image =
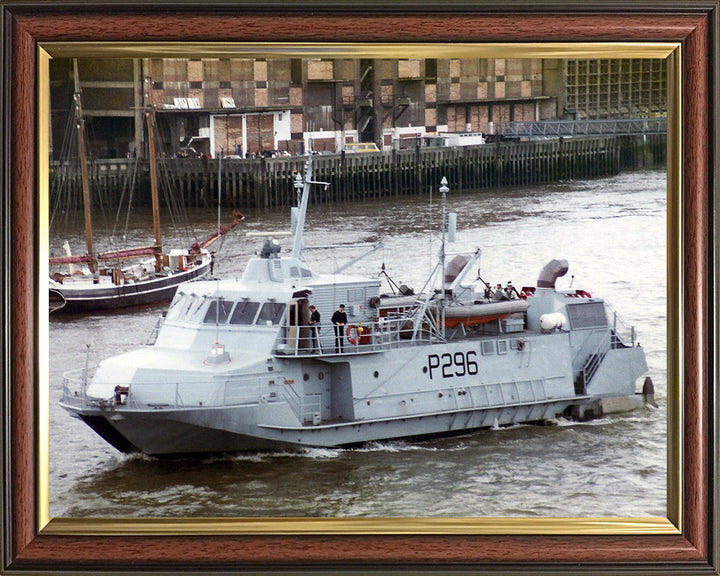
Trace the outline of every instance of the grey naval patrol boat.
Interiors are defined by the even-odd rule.
[[[606,302],[581,290],[557,290],[555,280],[568,271],[567,261],[553,260],[541,270],[536,286],[524,287],[514,299],[496,300],[471,273],[481,254],[445,254],[446,242],[454,231],[445,221],[446,180],[440,189],[443,197],[442,245],[435,269],[418,295],[408,290],[381,295],[381,280],[343,274],[344,266],[330,274],[316,274],[304,259],[303,228],[312,182],[310,161],[294,183],[302,197],[294,211],[295,229],[291,254],[282,256],[276,233],[267,233],[261,252],[251,259],[240,279],[192,281],[181,285],[148,346],[101,361],[91,376],[85,368],[64,374],[62,406],[120,451],[166,456],[306,447],[336,447],[397,438],[419,438],[516,423],[551,421],[561,415],[583,419],[600,416],[609,411],[637,409],[652,393],[652,381],[645,377],[644,394],[636,394],[636,383],[647,371],[644,351],[636,341],[634,329],[624,327]],[[343,303],[347,322],[341,328],[324,321],[320,327],[309,325],[313,305],[325,320]]]

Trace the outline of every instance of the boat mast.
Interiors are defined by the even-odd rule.
[[[223,154],[224,150],[221,146],[218,158],[218,187],[217,194],[218,198],[217,217],[217,231],[218,239],[221,235],[221,212],[222,190],[222,166]]]
[[[302,257],[304,248],[303,235],[310,193],[311,184],[324,185],[326,189],[331,184],[328,182],[312,180],[312,152],[308,150],[308,156],[304,168],[305,170],[304,179],[299,172],[295,179],[294,186],[298,192],[302,189],[302,197],[299,202],[299,208],[297,212],[297,220],[295,226],[295,231],[292,256],[299,259]]]
[[[155,148],[155,135],[154,131],[155,123],[155,109],[151,105],[146,115],[148,134],[151,192],[153,221],[155,244],[156,271],[162,270],[162,247],[160,231],[159,205],[157,175],[157,164]]]
[[[311,157],[309,154],[304,167],[305,171],[304,178],[298,172],[294,186],[298,191],[302,188],[302,197],[300,200],[293,247],[292,256],[299,259],[302,255],[303,249],[303,235],[310,192],[310,188],[312,177],[312,162]]]
[[[446,248],[446,195],[449,190],[447,178],[443,176],[439,190],[442,196],[442,238],[440,259],[441,263],[440,269],[441,279],[440,312],[441,337],[445,340],[445,307],[446,289],[445,270]]]
[[[87,158],[84,134],[85,132],[85,123],[82,110],[78,64],[77,59],[73,59],[74,77],[74,87],[75,91],[74,95],[75,105],[76,123],[78,134],[78,152],[81,170],[86,240],[87,251],[88,255],[91,259],[88,263],[91,272],[95,273],[95,257],[93,248],[91,210],[90,200],[89,181],[87,167]]]

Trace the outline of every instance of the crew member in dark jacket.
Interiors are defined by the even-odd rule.
[[[344,310],[344,306],[342,303],[334,313],[331,319],[335,330],[335,353],[343,353],[343,335],[344,327],[347,323],[347,316]]]
[[[319,344],[318,333],[319,328],[321,319],[320,314],[314,305],[309,306],[310,313],[311,312],[308,324],[309,324],[311,333],[311,344],[312,352],[321,352]]]

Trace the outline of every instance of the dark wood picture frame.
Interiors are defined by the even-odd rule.
[[[270,573],[410,572],[415,573],[611,573],[718,574],[717,407],[717,179],[718,1],[655,1],[627,6],[625,2],[601,1],[589,6],[577,2],[499,3],[479,4],[450,0],[440,8],[427,2],[368,3],[361,7],[343,1],[211,1],[200,5],[189,2],[11,0],[2,2],[1,150],[0,181],[2,188],[3,374],[2,481],[3,485],[2,566],[8,574],[85,572]],[[482,533],[425,533],[413,530],[285,533],[278,531],[195,533],[178,524],[166,533],[100,535],[96,532],[61,534],[41,529],[37,481],[43,465],[36,451],[41,427],[38,412],[38,288],[37,284],[38,164],[34,143],[38,141],[38,51],[44,43],[143,42],[309,42],[445,43],[449,42],[546,43],[600,42],[675,43],[679,46],[681,101],[679,150],[681,203],[669,221],[679,223],[679,306],[680,332],[677,377],[682,382],[679,403],[683,434],[675,451],[683,454],[677,480],[681,487],[677,530],[658,533],[622,534]]]

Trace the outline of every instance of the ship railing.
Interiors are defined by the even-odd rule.
[[[77,369],[63,373],[62,388],[62,394],[61,401],[66,404],[76,406],[81,406],[86,404],[86,395],[87,375],[85,369]]]
[[[421,326],[422,324],[417,317],[398,316],[400,317],[385,317],[369,322],[350,322],[342,328],[341,347],[334,326],[323,326],[314,334],[315,328],[307,326],[287,327],[274,349],[276,354],[287,356],[323,356],[335,354],[360,353],[371,353],[431,341],[431,334]],[[291,333],[290,328],[294,329]]]
[[[87,381],[84,368],[68,372],[63,375],[63,391],[61,400],[64,404],[80,408],[99,408],[110,409],[114,408],[149,409],[173,409],[197,407],[218,407],[269,402],[279,398],[277,393],[267,380],[267,373],[246,375],[223,382],[211,381],[194,381],[139,384],[108,383],[108,389],[113,390],[107,398],[92,398],[87,395]],[[138,389],[142,390],[141,395],[136,394]]]
[[[599,338],[605,340],[607,337],[608,333],[612,334],[612,331],[607,328],[598,329],[585,331],[583,341],[579,344],[575,343],[576,351],[573,360],[573,366],[577,366],[581,363],[584,363],[583,358],[586,358],[587,353],[587,349],[593,346],[592,342]],[[579,336],[582,332],[578,332],[575,333]]]
[[[316,423],[320,420],[322,401],[322,395],[317,393],[301,395],[291,385],[280,386],[280,399],[286,402],[297,418],[300,423]]]
[[[303,411],[302,402],[302,398],[292,386],[288,385],[280,388],[281,392],[281,399],[284,400],[294,413],[300,422],[302,420],[302,415]]]
[[[142,385],[142,394],[139,398],[134,389],[141,388],[137,385],[132,385],[128,387],[126,400],[122,402],[127,408],[140,409],[171,409],[233,406],[247,404],[253,404],[269,401],[270,393],[266,384],[258,382],[259,375],[253,375],[240,378],[236,378],[222,383],[207,381],[152,383],[153,392],[151,396],[148,392],[148,387]]]
[[[224,406],[250,404],[260,402],[264,403],[270,401],[278,395],[265,383],[259,385],[257,380],[266,381],[266,373],[261,374],[255,374],[241,378],[234,378],[230,381],[224,382],[222,401],[220,405]]]
[[[315,423],[320,417],[321,410],[322,396],[321,394],[311,394],[303,396],[301,406],[302,407],[301,414],[303,422],[311,422]]]
[[[614,307],[609,302],[605,301],[605,304],[609,323],[612,328],[612,348],[631,347],[635,345],[636,337],[635,327],[627,325]]]
[[[589,355],[583,367],[580,372],[578,384],[583,388],[576,390],[577,392],[586,393],[588,384],[589,384],[599,368],[606,355],[610,350],[612,346],[612,338],[602,338],[594,350]]]

